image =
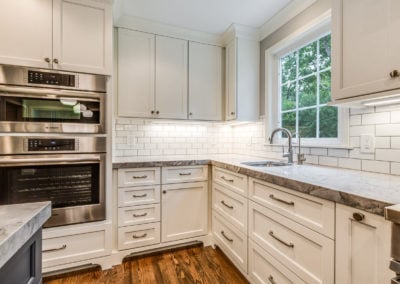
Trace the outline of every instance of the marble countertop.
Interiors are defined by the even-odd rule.
[[[309,165],[295,165],[275,167],[261,168],[246,166],[240,163],[247,161],[255,161],[266,160],[266,158],[236,155],[182,156],[183,156],[115,158],[113,162],[113,168],[140,167],[169,166],[201,165],[210,164],[265,181],[269,182],[304,193],[370,212],[379,215],[384,215],[384,207],[391,205],[400,204],[400,176],[373,173],[329,167]]]
[[[51,202],[38,202],[36,203],[30,203],[7,205],[0,205],[0,266],[1,267],[14,255],[51,216]]]

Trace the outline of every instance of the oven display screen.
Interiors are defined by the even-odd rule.
[[[28,139],[28,151],[74,151],[75,149],[75,139]]]
[[[29,70],[28,73],[28,83],[34,84],[49,85],[63,86],[70,87],[76,87],[75,81],[75,75],[65,74],[53,73],[34,71]]]

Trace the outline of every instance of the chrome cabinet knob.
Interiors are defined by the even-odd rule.
[[[158,115],[160,113],[157,109],[156,114]]]
[[[54,58],[53,61],[56,65],[57,64],[59,63],[59,60],[56,58]]]
[[[51,61],[52,60],[48,57],[44,58],[44,60],[46,63],[50,63]]]
[[[229,114],[234,115],[235,115],[235,112],[232,112]]]
[[[188,114],[191,116],[194,114],[191,112]]]
[[[397,70],[392,70],[394,71],[390,72],[390,76],[391,78],[395,78],[400,77],[400,72]]]
[[[154,114],[156,112],[153,110],[152,109],[151,114]]]
[[[360,222],[364,220],[365,216],[365,215],[359,212],[355,212],[354,214],[353,212],[353,217],[356,221]]]

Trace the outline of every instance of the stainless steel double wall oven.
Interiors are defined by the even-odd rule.
[[[105,195],[106,135],[106,76],[66,72],[11,66],[0,66],[0,204],[9,204],[52,200],[52,216],[44,227],[48,227],[101,220],[105,220]]]

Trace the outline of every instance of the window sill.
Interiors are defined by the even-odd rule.
[[[320,148],[335,149],[339,149],[352,150],[355,148],[347,145],[323,145],[307,144],[303,144],[302,142],[301,147],[304,148]],[[280,143],[268,144],[270,143],[265,143],[264,146],[287,146],[287,143],[282,144]],[[298,145],[297,143],[293,143],[293,147],[297,147]]]

